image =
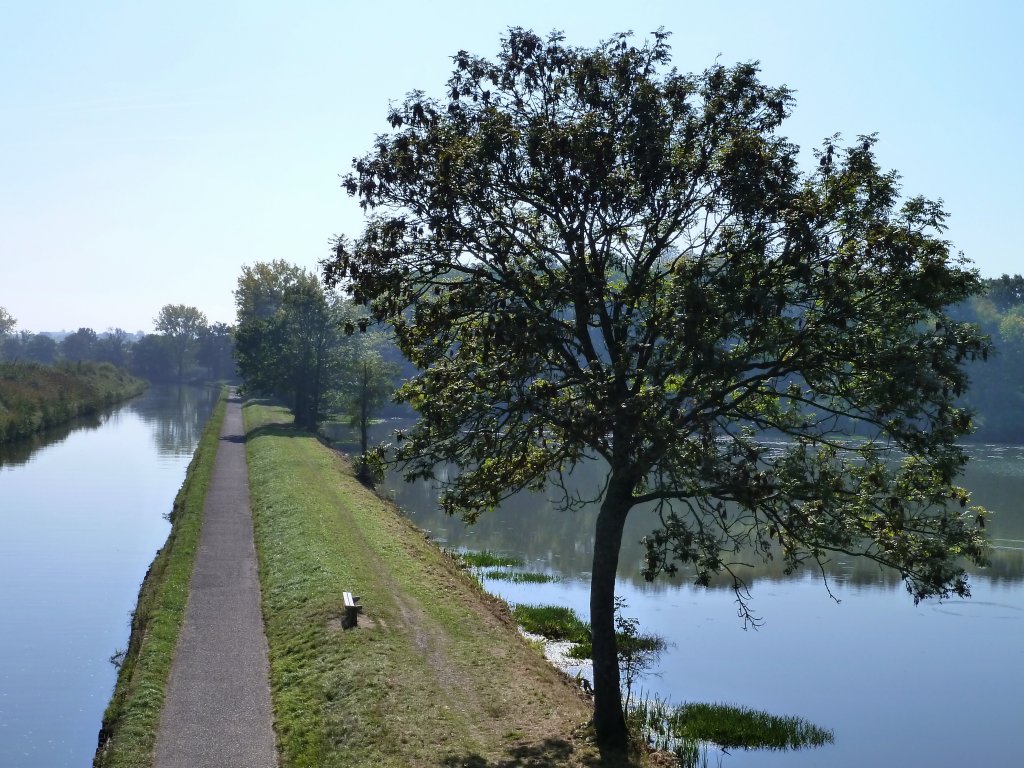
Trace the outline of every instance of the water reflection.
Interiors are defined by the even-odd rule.
[[[467,525],[440,512],[438,503],[440,492],[436,484],[428,482],[405,483],[399,475],[391,474],[383,487],[419,526],[430,531],[435,540],[448,547],[516,552],[539,570],[551,569],[571,578],[589,578],[597,505],[570,511],[561,508],[557,488],[544,493],[522,492],[506,500],[497,511],[482,515],[474,525]],[[1024,578],[1024,446],[1000,446],[982,445],[969,447],[971,459],[961,483],[973,493],[973,501],[993,512],[988,529],[992,547],[990,567],[974,570],[974,575],[995,582],[1020,583]],[[652,507],[638,507],[631,512],[624,532],[618,579],[638,586],[645,585],[641,572],[645,551],[640,541],[660,524]],[[902,583],[898,574],[864,558],[833,555],[825,569],[830,582],[846,585],[894,587]],[[604,464],[596,460],[577,464],[568,480],[570,491],[591,499],[601,488],[605,475]],[[789,579],[779,561],[762,562],[739,556],[752,564],[739,569],[750,585],[760,580],[781,581]],[[351,432],[345,426],[333,425],[326,430],[343,451],[358,451]],[[647,589],[670,589],[688,581],[685,573],[673,578],[661,576]],[[386,439],[396,426],[395,422],[377,425],[375,440]],[[730,588],[731,580],[723,577],[711,586]]]
[[[195,445],[186,444],[189,434],[197,438],[216,396],[216,391],[193,388],[183,391],[155,388],[129,403],[86,422],[80,421],[8,448],[0,473],[0,643],[0,767],[61,768],[90,764],[101,720],[116,674],[108,659],[112,652],[127,645],[129,612],[135,604],[139,584],[157,549],[165,542],[169,525],[163,516],[169,512]]]
[[[154,426],[153,436],[159,453],[166,456],[191,455],[207,418],[219,394],[218,388],[209,386],[183,386],[155,387],[144,394],[95,414],[78,418],[11,443],[0,445],[0,467],[25,465],[41,449],[64,442],[75,431],[100,429],[110,420],[118,421],[123,408],[141,417],[143,422]]]
[[[219,388],[212,386],[161,387],[149,397],[135,400],[129,404],[130,409],[146,423],[154,426],[153,435],[157,449],[162,455],[169,456],[191,455],[198,440],[206,420],[219,395]]]
[[[99,428],[105,421],[111,411],[109,410],[102,413],[77,418],[65,423],[12,442],[0,445],[0,467],[25,465],[41,448],[64,441],[72,432]]]

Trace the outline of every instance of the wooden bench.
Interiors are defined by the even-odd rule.
[[[355,596],[350,592],[344,591],[343,596],[345,609],[345,613],[342,622],[343,629],[349,629],[357,626],[358,614],[362,611],[362,607],[359,596]]]

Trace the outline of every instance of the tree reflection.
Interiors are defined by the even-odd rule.
[[[72,432],[83,430],[90,430],[98,428],[105,423],[112,410],[108,410],[100,413],[76,418],[72,420],[12,442],[0,444],[0,467],[7,466],[20,466],[25,464],[39,451],[48,446],[63,442]]]
[[[155,388],[150,396],[133,402],[130,407],[143,421],[153,426],[153,436],[160,455],[175,456],[191,454],[219,395],[217,387],[181,385]]]
[[[429,531],[434,539],[450,548],[485,549],[514,554],[524,559],[533,570],[549,569],[569,578],[588,578],[592,560],[593,533],[598,508],[594,504],[567,511],[550,494],[521,492],[506,500],[495,512],[482,515],[473,526],[443,515],[439,506],[439,484],[424,481],[406,484],[398,472],[390,474],[384,487],[417,525]],[[975,577],[1008,584],[1024,581],[1024,512],[1020,500],[1024,498],[1024,446],[977,446],[968,450],[973,455],[962,481],[973,494],[973,500],[993,512],[987,528],[992,545],[990,566],[970,569]],[[617,578],[655,592],[689,582],[684,572],[673,578],[661,576],[652,584],[645,584],[641,571],[645,550],[641,540],[659,525],[653,508],[638,509],[627,520]],[[862,558],[834,556],[824,570],[830,584],[894,588],[902,582],[897,573]],[[567,480],[568,491],[592,498],[603,482],[606,468],[597,460],[578,465]],[[780,559],[766,563],[736,552],[735,561],[752,563],[740,570],[748,584],[761,580],[778,581],[806,576],[806,572],[788,576]],[[732,588],[732,579],[722,578],[711,583],[712,588]],[[393,424],[380,425],[378,439],[385,439]],[[336,434],[344,442],[345,433]]]
[[[122,409],[135,414],[145,423],[153,427],[153,437],[160,455],[171,456],[191,455],[219,395],[219,389],[215,387],[185,385],[181,386],[153,387],[141,396],[94,415],[81,417],[17,441],[0,445],[0,467],[25,465],[40,449],[62,442],[74,431],[96,429],[104,425]]]

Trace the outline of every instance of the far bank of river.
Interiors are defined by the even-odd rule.
[[[143,575],[170,529],[165,519],[219,391],[203,387],[156,388],[125,404],[47,435],[55,442],[23,441],[0,449],[0,611],[4,624],[0,647],[0,765],[24,768],[78,767],[91,763],[100,722],[117,673],[108,658],[127,644],[129,619]]]

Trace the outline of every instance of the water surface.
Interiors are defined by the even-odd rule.
[[[143,575],[170,530],[164,514],[168,513],[218,392],[208,388],[158,388],[97,417],[0,450],[0,617],[0,767],[22,768],[90,765],[102,716],[117,676],[109,656],[127,646],[130,617]]]

